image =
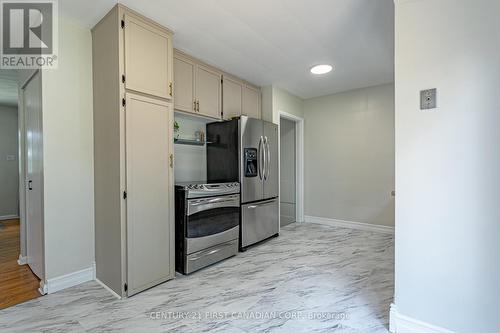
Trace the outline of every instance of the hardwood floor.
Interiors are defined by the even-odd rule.
[[[19,220],[8,220],[0,221],[0,310],[41,296],[38,291],[39,285],[39,280],[31,271],[28,265],[18,265],[17,260],[19,256],[20,242],[20,227]]]

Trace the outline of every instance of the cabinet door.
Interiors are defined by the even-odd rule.
[[[223,113],[224,119],[232,119],[230,118],[241,116],[242,108],[242,84],[229,78],[224,77],[223,82],[223,104]]]
[[[194,90],[195,64],[187,59],[174,57],[174,108],[177,110],[195,113],[196,111]]]
[[[201,65],[197,65],[196,70],[196,79],[195,77],[196,87],[195,91],[198,105],[197,108],[199,114],[210,117],[221,119],[221,74]]]
[[[252,118],[261,119],[261,99],[260,94],[261,94],[260,90],[247,86],[243,86],[242,103],[242,114]]]
[[[172,42],[170,34],[140,19],[125,13],[125,74],[126,78],[125,85],[126,89],[128,89],[163,98],[170,99],[172,96],[171,86],[172,78],[171,68],[172,60]]]
[[[128,296],[132,295],[172,278],[174,263],[173,257],[172,198],[173,189],[172,182],[172,170],[169,159],[171,152],[171,123],[172,115],[171,106],[165,102],[142,96],[128,93],[126,99],[125,122],[126,178],[126,186],[127,196],[126,200],[127,270]]]

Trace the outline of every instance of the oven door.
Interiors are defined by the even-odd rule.
[[[239,235],[240,203],[240,196],[237,194],[217,197],[205,198],[188,200],[187,212],[186,235],[186,254],[197,252],[219,244],[233,240],[238,239]]]

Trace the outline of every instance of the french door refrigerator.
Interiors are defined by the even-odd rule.
[[[279,232],[279,202],[278,135],[278,126],[272,123],[244,116],[228,121],[207,124],[207,157],[207,179],[209,183],[233,182],[238,181],[241,185],[241,210],[240,249],[243,250],[249,246],[273,236],[277,236]]]

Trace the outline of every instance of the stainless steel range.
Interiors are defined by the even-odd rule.
[[[188,274],[207,266],[237,254],[238,250],[240,215],[240,184],[236,182],[207,184],[199,183],[178,183],[175,188],[176,216],[176,270],[181,273]]]

